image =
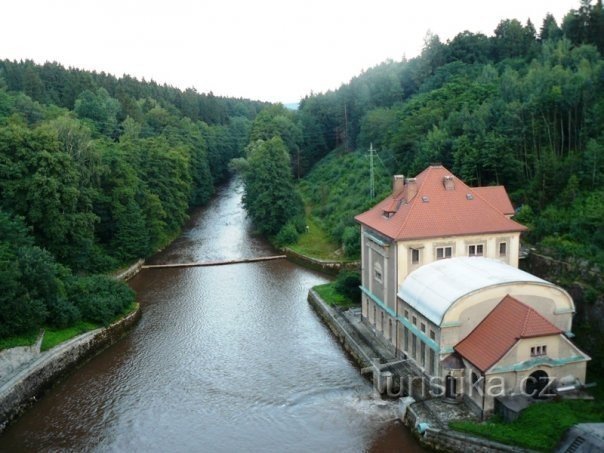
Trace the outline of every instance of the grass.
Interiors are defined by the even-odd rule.
[[[297,243],[289,246],[290,249],[302,255],[322,260],[336,260],[341,261],[343,257],[338,254],[339,246],[331,241],[327,234],[319,225],[315,219],[311,216],[307,214],[306,223],[308,227],[307,231],[300,235]]]
[[[335,288],[335,282],[329,283],[320,285],[313,287],[313,288],[326,303],[331,306],[337,306],[346,308],[355,306],[359,305],[352,300],[338,292]]]
[[[38,336],[39,332],[35,331],[28,334],[2,339],[0,339],[0,350],[23,346],[30,346],[34,344]]]
[[[504,422],[497,416],[486,422],[480,423],[464,421],[450,422],[450,427],[455,430],[478,435],[489,439],[516,446],[543,451],[551,451],[557,444],[567,429],[578,423],[604,422],[604,403],[600,401],[566,400],[566,401],[538,403],[530,406],[522,412],[519,418],[513,422],[509,423]]]
[[[81,334],[98,328],[103,327],[101,324],[83,321],[79,321],[76,325],[61,329],[46,327],[40,350],[45,351],[50,349]],[[18,336],[0,340],[0,350],[21,346],[29,346],[34,344],[37,338],[39,332],[35,332],[28,335]],[[138,303],[135,302],[126,310],[115,318],[114,322],[126,316],[134,311],[138,307]]]
[[[46,328],[41,347],[42,352],[48,350],[76,336],[95,329],[100,328],[99,324],[81,321],[76,324],[76,325],[62,329]]]

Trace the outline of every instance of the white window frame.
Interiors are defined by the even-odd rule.
[[[504,258],[508,256],[508,242],[506,241],[501,241],[499,242],[498,243],[498,250],[497,250],[499,258]],[[504,248],[504,253],[501,252],[502,245]]]
[[[453,247],[452,245],[448,245],[446,246],[439,246],[435,248],[436,258],[438,260],[452,258],[453,254]],[[439,251],[441,251],[443,255],[439,257]],[[447,254],[447,249],[449,252],[448,257]]]
[[[484,256],[485,254],[485,244],[483,243],[476,243],[472,244],[468,244],[468,256],[472,257],[479,256]],[[480,254],[479,252],[480,249]]]

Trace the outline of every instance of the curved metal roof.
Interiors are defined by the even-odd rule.
[[[412,272],[399,287],[398,296],[436,325],[440,325],[447,310],[460,298],[481,289],[502,284],[517,283],[536,283],[550,286],[554,285],[531,274],[496,260],[480,257],[459,257],[440,260],[423,266]]]

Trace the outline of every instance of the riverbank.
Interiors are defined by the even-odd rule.
[[[49,388],[56,382],[90,357],[113,344],[125,335],[137,322],[141,316],[141,309],[138,305],[134,311],[107,327],[96,329],[73,338],[46,351],[41,351],[41,337],[33,346],[24,348],[20,353],[26,354],[26,360],[20,363],[11,376],[0,376],[0,433],[5,429],[7,425],[31,405]],[[10,350],[5,350],[4,354],[15,354]]]
[[[360,308],[346,309],[329,306],[313,288],[308,292],[308,301],[318,315],[361,369],[361,373],[370,378],[376,390],[387,398],[400,398],[400,419],[414,434],[423,446],[433,449],[460,452],[470,451],[481,452],[524,452],[528,450],[491,441],[448,429],[448,422],[455,420],[475,420],[474,414],[462,404],[458,405],[447,404],[440,397],[431,398],[430,383],[412,367],[396,356],[394,349],[379,337],[375,335],[367,325],[361,321]]]
[[[312,270],[316,270],[331,275],[337,275],[342,270],[358,270],[360,265],[360,261],[328,260],[324,260],[309,256],[295,251],[287,247],[281,249],[290,261]]]

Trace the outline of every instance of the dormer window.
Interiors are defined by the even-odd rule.
[[[424,195],[423,197],[422,195],[422,202],[424,203],[428,203],[429,201],[429,197]]]

